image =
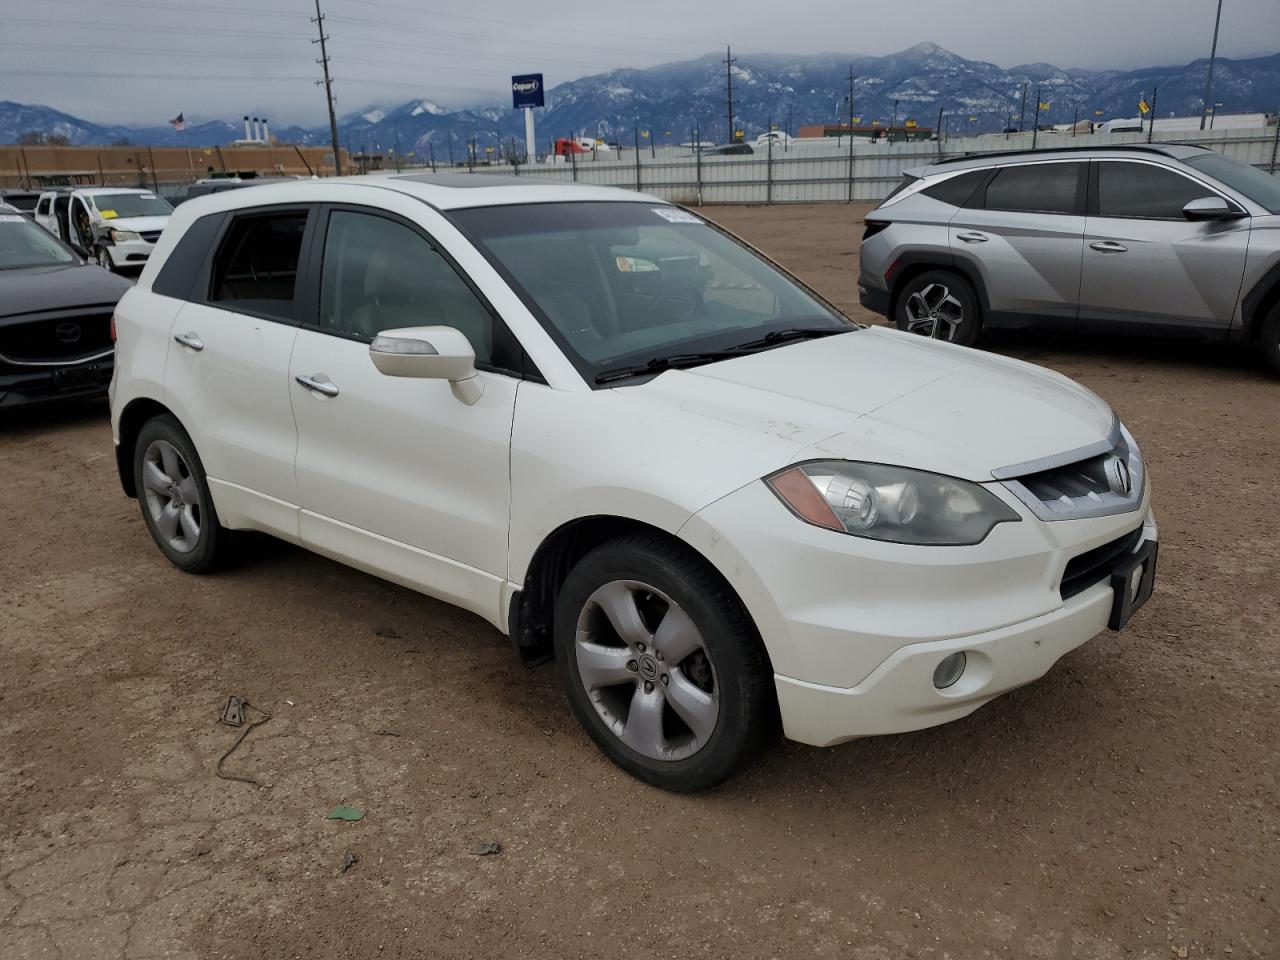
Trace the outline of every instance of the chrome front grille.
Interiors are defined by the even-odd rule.
[[[1138,447],[1130,434],[1117,422],[1108,440],[1094,446],[1037,462],[1021,464],[992,473],[1039,518],[1048,521],[1106,516],[1129,512],[1139,507],[1145,490],[1145,468]]]

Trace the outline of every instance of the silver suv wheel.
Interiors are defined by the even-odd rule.
[[[910,295],[905,304],[908,331],[933,338],[954,342],[964,318],[963,305],[947,285],[935,282]]]
[[[198,485],[188,465],[177,448],[167,440],[156,439],[146,448],[143,460],[142,479],[145,502],[156,531],[176,553],[185,554],[194,550],[199,542],[201,518],[204,512]]]
[[[690,757],[705,746],[718,724],[720,701],[716,672],[701,632],[684,609],[655,587],[636,580],[613,580],[598,587],[588,598],[577,619],[574,649],[578,676],[596,712],[614,736],[635,752],[654,760],[671,761]]]

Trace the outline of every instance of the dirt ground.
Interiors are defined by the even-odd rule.
[[[1247,355],[1223,348],[1022,337],[985,346],[1060,369],[1110,399],[1141,441],[1157,496],[1162,565],[1154,599],[1123,634],[1105,634],[1065,658],[1048,676],[946,727],[819,750],[780,742],[757,765],[719,790],[694,797],[663,794],[630,779],[601,757],[571,718],[554,670],[516,667],[505,639],[475,617],[268,539],[254,540],[235,569],[204,579],[178,573],[154,547],[116,480],[105,403],[5,417],[0,434],[0,958],[597,957],[1087,958],[1280,957],[1280,759],[1280,390]],[[837,302],[854,309],[859,206],[710,209],[711,214],[793,268]],[[261,780],[265,788],[214,778],[214,763],[237,733],[214,723],[228,694],[240,694],[273,714],[226,763],[229,771]],[[324,819],[341,802],[367,811],[356,824]],[[472,856],[473,844],[501,842],[498,856]],[[359,860],[340,874],[346,851]]]

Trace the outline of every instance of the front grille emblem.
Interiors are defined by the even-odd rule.
[[[82,331],[80,324],[73,322],[65,322],[57,325],[54,331],[56,336],[61,343],[69,345],[74,344],[80,340]]]
[[[1128,497],[1132,492],[1133,485],[1131,473],[1128,465],[1122,457],[1114,456],[1109,462],[1106,469],[1109,486],[1114,493]]]

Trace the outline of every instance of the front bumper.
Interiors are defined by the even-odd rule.
[[[859,302],[862,307],[872,312],[885,317],[889,316],[890,299],[889,290],[876,286],[864,277],[860,275],[858,284]]]
[[[1061,656],[1108,628],[1115,593],[1104,572],[1094,584],[1063,601],[1059,588],[1069,560],[1142,530],[1131,549],[1158,538],[1147,498],[1136,510],[1123,515],[1045,523],[1020,510],[1024,522],[998,525],[981,545],[955,548],[910,547],[865,540],[807,526],[791,516],[761,484],[752,484],[698,513],[679,534],[718,567],[735,588],[759,630],[772,664],[784,731],[788,738],[815,745],[828,745],[864,736],[916,730],[962,717],[1003,692],[1041,677]],[[942,658],[964,651],[967,667],[955,685],[938,690],[933,675]],[[1008,502],[1014,499],[996,486],[988,488]]]
[[[155,247],[154,243],[143,240],[108,243],[104,245],[109,257],[117,269],[141,269],[149,258]]]
[[[18,407],[38,403],[89,398],[106,395],[113,370],[113,354],[108,352],[103,356],[91,361],[83,361],[54,366],[12,367],[0,362],[0,408]]]

